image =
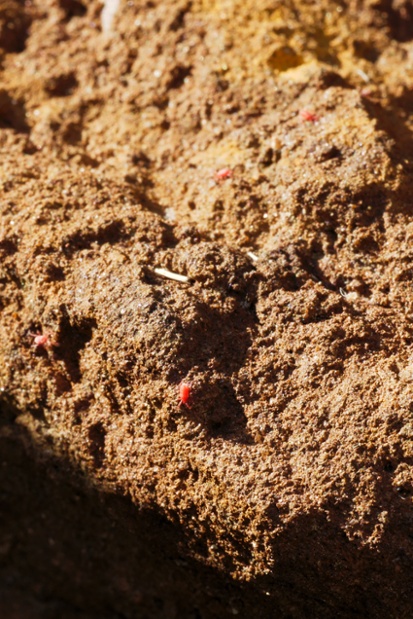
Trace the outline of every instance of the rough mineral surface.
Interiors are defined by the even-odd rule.
[[[130,619],[321,618],[412,618],[413,609],[413,6],[410,0],[162,0],[106,2],[79,0],[0,1],[0,609],[4,619]],[[179,402],[182,381],[191,387],[188,403]],[[165,269],[189,279],[176,282],[155,270]]]

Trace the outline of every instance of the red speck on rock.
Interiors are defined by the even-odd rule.
[[[191,393],[191,387],[188,383],[182,382],[181,382],[179,387],[179,391],[180,397],[179,406],[186,405],[189,409],[188,401],[190,397]]]
[[[219,181],[228,179],[232,177],[233,176],[233,172],[231,169],[227,168],[222,168],[215,173],[215,180]]]
[[[50,333],[38,333],[40,332],[35,333],[29,332],[29,334],[33,339],[33,346],[36,348],[50,349],[57,345],[53,340]]]
[[[314,113],[306,109],[302,109],[299,113],[301,117],[304,121],[315,122],[320,118]]]

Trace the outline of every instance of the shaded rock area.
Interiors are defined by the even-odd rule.
[[[3,618],[205,619],[238,616],[288,619],[321,618],[411,618],[413,584],[413,13],[411,1],[397,1],[165,0],[108,2],[69,0],[0,1],[0,611]],[[180,403],[180,383],[190,386],[189,401]],[[160,268],[182,277],[164,277]]]

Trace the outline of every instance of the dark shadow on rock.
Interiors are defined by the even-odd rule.
[[[24,2],[24,0],[9,0],[0,4],[0,48],[9,53],[20,53],[25,49],[30,27],[32,20],[30,13],[30,9],[31,3]]]
[[[5,89],[0,89],[0,127],[5,129],[9,128],[12,129],[18,133],[28,133],[30,128],[27,121],[25,106],[24,102],[19,99],[14,99]]]
[[[292,617],[342,618],[379,619],[388,617],[392,619],[408,619],[413,614],[413,601],[411,595],[413,588],[413,576],[411,570],[413,558],[413,537],[411,531],[411,507],[391,484],[391,472],[384,475],[382,465],[377,471],[381,495],[387,503],[375,506],[375,514],[386,513],[386,529],[382,542],[369,546],[365,541],[373,533],[378,521],[373,513],[352,531],[346,534],[345,527],[351,520],[349,512],[354,506],[343,497],[343,502],[320,510],[315,509],[292,520],[273,544],[275,567],[271,575],[260,580],[262,588],[272,592],[284,590],[286,597],[296,595],[298,603]],[[398,499],[399,509],[394,509]],[[277,573],[277,586],[274,580]],[[274,514],[277,510],[274,502]]]
[[[107,243],[114,245],[129,238],[132,233],[125,230],[123,221],[116,219],[106,224],[102,225],[97,229],[93,230],[79,230],[65,237],[62,242],[62,250],[65,255],[70,258],[77,252],[85,249],[89,249],[94,245],[100,246]]]
[[[66,462],[56,457],[43,460],[41,453],[34,454],[30,438],[22,428],[13,427],[7,435],[0,435],[0,450],[2,462],[0,469],[1,506],[0,529],[0,613],[2,617],[25,619],[68,619],[72,617],[114,619],[228,619],[234,617],[234,608],[241,617],[272,617],[271,603],[253,587],[244,587],[187,555],[183,531],[156,512],[134,506],[128,499],[95,489]]]
[[[408,118],[413,108],[413,92],[406,88],[401,95],[393,98],[384,109],[377,100],[363,99],[366,110],[370,116],[376,120],[377,129],[381,130],[392,139],[385,144],[394,165],[398,167],[401,172],[399,185],[393,190],[387,190],[388,196],[392,200],[391,209],[392,213],[405,212],[411,214],[413,210],[411,204],[411,199],[413,167],[413,132],[409,125]]]
[[[0,392],[0,436],[1,434],[1,427],[13,422],[19,413],[19,409],[14,397],[5,390]],[[46,391],[44,388],[41,399],[35,401],[33,400],[26,404],[25,412],[29,413],[34,418],[41,421],[45,421],[45,414],[44,409],[46,402]]]
[[[93,332],[96,326],[96,322],[92,319],[83,318],[79,319],[70,315],[65,305],[61,305],[60,309],[61,313],[58,334],[58,340],[56,348],[54,350],[54,355],[58,358],[62,359],[72,382],[75,383],[79,382],[81,378],[80,365],[80,353],[88,342],[91,340]]]
[[[87,12],[87,2],[82,2],[78,0],[59,0],[58,4],[63,10],[65,14],[65,21],[69,21],[75,17],[83,17]]]
[[[314,510],[293,519],[272,540],[273,566],[268,574],[243,585],[227,576],[235,558],[247,565],[253,560],[253,553],[240,529],[228,531],[228,546],[219,571],[205,565],[211,540],[207,531],[196,539],[182,524],[169,521],[161,514],[132,504],[129,499],[95,487],[65,460],[34,446],[25,428],[9,424],[0,434],[1,467],[0,472],[0,612],[3,617],[25,619],[83,618],[96,619],[226,619],[235,616],[256,619],[409,619],[413,613],[411,567],[413,556],[410,506],[400,500],[400,511],[391,513],[388,536],[382,545],[372,549],[345,535],[342,528],[345,511],[338,505],[325,511]],[[268,511],[268,529],[279,523],[278,508],[276,502]]]
[[[388,25],[392,38],[399,42],[407,42],[413,40],[413,5],[410,0],[379,0],[374,6],[375,9],[386,16]]]
[[[247,429],[247,418],[241,404],[238,400],[233,386],[228,378],[224,377],[212,378],[207,370],[206,372],[200,374],[195,386],[191,390],[191,403],[187,406],[181,404],[181,412],[195,424],[200,424],[206,431],[208,437],[213,438],[221,437],[221,438],[239,443],[252,444],[253,440]]]
[[[50,77],[47,82],[45,88],[47,93],[52,97],[65,97],[71,95],[78,86],[78,82],[74,71],[68,71]]]

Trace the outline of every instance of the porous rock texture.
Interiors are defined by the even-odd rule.
[[[105,3],[84,0],[0,1],[0,146],[1,156],[0,287],[0,609],[3,618],[227,618],[409,618],[413,616],[413,7],[410,0],[157,0]],[[161,267],[188,278],[187,283],[165,278],[154,270]],[[191,386],[188,404],[178,402],[181,381]]]

